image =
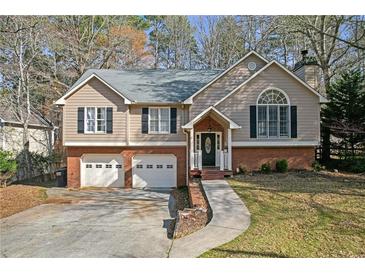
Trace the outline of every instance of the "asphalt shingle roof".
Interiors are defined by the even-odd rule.
[[[8,106],[1,99],[0,101],[0,118],[4,120],[4,122],[14,123],[18,123],[20,122],[13,110]],[[30,125],[42,126],[51,127],[51,123],[47,121],[37,114],[35,110],[31,110],[31,113],[29,121]]]
[[[100,69],[89,69],[83,74],[71,88],[72,89],[93,74],[98,76],[119,92],[130,100],[136,102],[181,102],[188,98],[224,71],[222,70],[122,70]]]

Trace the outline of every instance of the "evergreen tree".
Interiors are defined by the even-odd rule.
[[[346,148],[350,147],[352,152],[352,156],[354,156],[354,150],[357,145],[364,145],[365,139],[365,92],[364,77],[360,71],[350,71],[343,73],[339,79],[331,84],[329,88],[328,97],[331,101],[324,107],[323,114],[323,122],[325,127],[329,128],[333,136],[341,139]]]

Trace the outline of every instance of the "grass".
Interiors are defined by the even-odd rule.
[[[283,174],[244,176],[229,181],[230,185],[245,203],[251,213],[251,224],[248,230],[232,241],[202,254],[202,257],[365,257],[365,177],[340,174],[303,172],[293,173]]]
[[[46,189],[42,187],[35,186],[21,185],[11,185],[6,187],[0,188],[0,218],[4,218],[27,209],[41,204],[45,202],[47,198]]]

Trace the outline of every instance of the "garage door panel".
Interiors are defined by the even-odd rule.
[[[133,187],[176,187],[177,170],[176,169],[176,157],[173,155],[136,155],[132,161],[133,179]]]
[[[121,156],[117,154],[113,155],[87,154],[83,156],[81,166],[82,166],[81,171],[81,186],[109,187],[124,187],[124,177],[123,160]]]

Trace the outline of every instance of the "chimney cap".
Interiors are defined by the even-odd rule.
[[[318,65],[318,63],[315,57],[313,56],[307,56],[308,52],[308,50],[306,49],[302,50],[301,49],[302,59],[302,60],[296,63],[293,70],[294,71],[305,65]]]

